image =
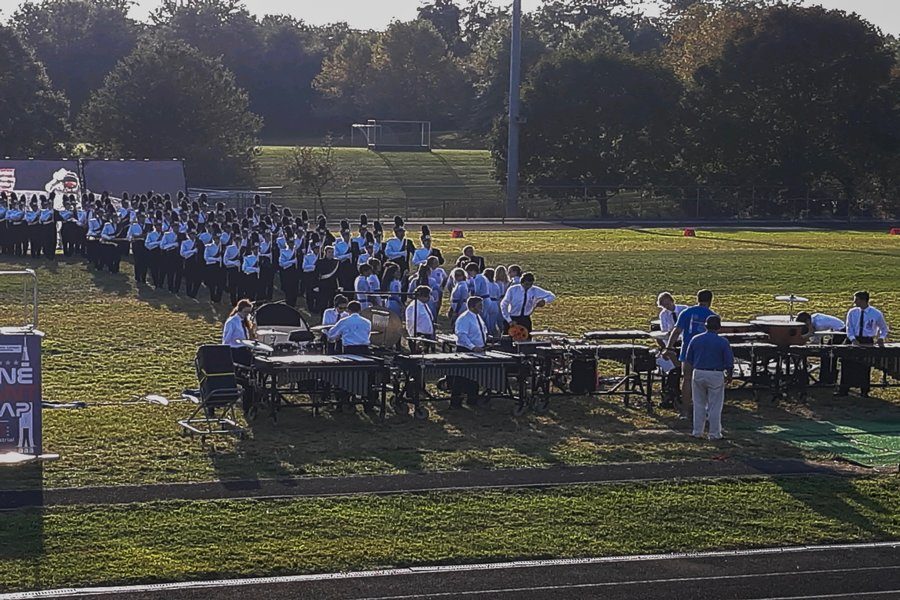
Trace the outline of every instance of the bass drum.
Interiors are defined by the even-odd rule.
[[[362,311],[360,314],[372,322],[372,334],[370,338],[370,342],[371,346],[387,349],[392,349],[396,347],[401,340],[404,329],[403,323],[400,317],[396,314],[386,309],[375,307],[371,307]]]

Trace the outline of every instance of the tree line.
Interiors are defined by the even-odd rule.
[[[526,184],[592,186],[602,205],[606,191],[628,186],[757,186],[777,191],[759,195],[753,213],[778,215],[783,199],[822,189],[831,200],[810,209],[821,214],[845,214],[852,206],[870,214],[897,212],[898,175],[900,44],[857,16],[785,0],[660,0],[661,15],[648,17],[637,0],[544,0],[523,22],[523,81],[522,176]],[[504,177],[510,14],[487,0],[429,0],[421,2],[415,21],[393,22],[382,31],[357,31],[342,23],[318,27],[284,15],[252,16],[241,0],[164,0],[145,23],[129,18],[130,0],[27,0],[0,29],[0,108],[9,118],[0,123],[0,155],[45,157],[80,152],[101,156],[186,157],[192,182],[205,184],[252,183],[258,139],[322,138],[331,131],[338,144],[352,124],[369,118],[431,120],[434,129],[461,132],[492,150],[498,181]]]

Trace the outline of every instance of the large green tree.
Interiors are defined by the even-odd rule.
[[[259,118],[249,111],[247,94],[237,86],[233,75],[217,60],[206,57],[197,50],[180,42],[153,39],[144,41],[109,74],[103,87],[92,96],[83,112],[82,129],[85,137],[101,154],[109,156],[165,158],[182,156],[187,162],[186,167],[191,183],[198,184],[246,183],[252,180],[256,139],[261,124]]]
[[[130,0],[42,0],[24,2],[12,16],[11,25],[34,50],[37,57],[44,65],[54,87],[64,92],[70,101],[73,115],[78,112],[93,90],[99,87],[108,72],[125,56],[133,50],[139,30],[138,25],[127,16]]]
[[[43,67],[35,58],[31,50],[25,46],[17,33],[11,28],[0,26],[0,116],[0,156],[20,156],[57,157],[70,136],[67,118],[68,104],[63,94],[53,90]]]
[[[622,187],[666,183],[671,179],[680,151],[682,86],[674,75],[646,60],[623,54],[596,53],[580,54],[563,51],[546,57],[533,69],[523,90],[523,111],[528,120],[521,130],[521,174],[525,183],[534,185],[563,184],[595,186],[602,216],[607,216],[607,193]],[[493,151],[497,174],[504,174],[506,167],[506,146],[505,127],[497,127],[493,137]]]
[[[777,7],[766,10],[732,35],[717,58],[696,70],[693,102],[697,134],[691,159],[699,175],[709,182],[732,185],[783,186],[797,193],[818,182],[836,181],[843,192],[843,200],[829,208],[836,214],[845,215],[860,186],[886,159],[900,149],[900,117],[897,110],[898,89],[891,73],[895,60],[876,28],[857,16],[818,8]],[[778,214],[789,209],[769,197],[756,211]]]

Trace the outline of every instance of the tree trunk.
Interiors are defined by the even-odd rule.
[[[607,190],[601,189],[599,192],[598,200],[600,208],[600,215],[603,220],[609,217]]]

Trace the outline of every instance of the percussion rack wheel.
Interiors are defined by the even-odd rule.
[[[414,417],[418,420],[427,420],[430,414],[428,409],[423,406],[419,406],[415,408]]]

